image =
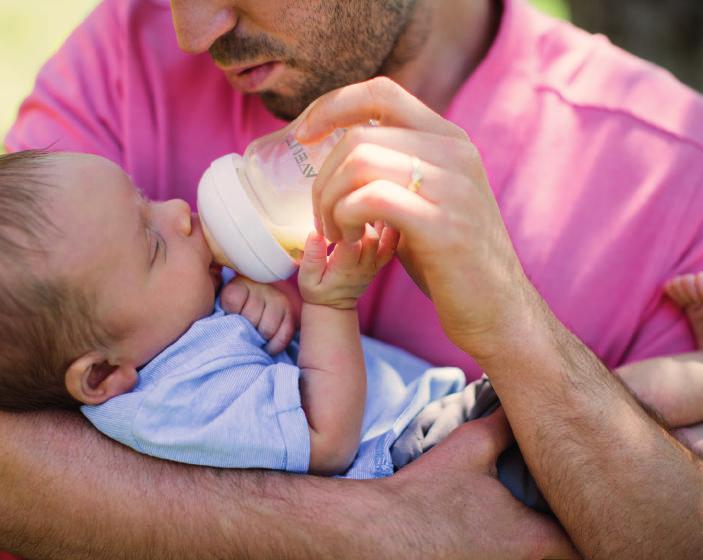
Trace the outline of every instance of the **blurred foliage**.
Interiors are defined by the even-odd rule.
[[[7,130],[14,120],[20,102],[31,90],[36,74],[45,60],[58,49],[70,32],[88,13],[97,4],[97,0],[0,0],[0,102],[0,146]]]
[[[571,13],[575,24],[590,31],[602,33],[608,36],[612,42],[631,52],[671,70],[679,79],[698,90],[703,92],[703,0],[570,0]]]
[[[531,0],[531,3],[538,8],[549,14],[562,19],[570,19],[570,6],[568,0]]]

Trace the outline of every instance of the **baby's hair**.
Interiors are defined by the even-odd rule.
[[[87,296],[63,278],[49,272],[39,273],[49,254],[48,243],[60,233],[51,220],[50,199],[57,186],[51,182],[52,166],[62,155],[39,150],[29,150],[0,156],[0,409],[22,411],[49,408],[72,408],[78,405],[65,388],[64,373],[71,362],[91,348],[98,338],[91,317],[92,306]]]

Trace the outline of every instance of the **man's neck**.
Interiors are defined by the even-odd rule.
[[[479,64],[488,51],[496,35],[502,11],[500,0],[418,0],[414,16],[399,41],[383,72],[407,89],[438,113],[443,114],[460,87]]]

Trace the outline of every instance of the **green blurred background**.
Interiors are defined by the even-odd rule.
[[[565,0],[530,0],[538,7],[558,17],[574,20],[577,24],[590,30],[604,32],[615,42],[634,52],[668,67],[682,80],[699,89],[703,88],[703,0]],[[0,142],[14,119],[21,100],[31,89],[35,75],[43,63],[60,45],[70,32],[91,10],[98,0],[0,0],[0,100]]]

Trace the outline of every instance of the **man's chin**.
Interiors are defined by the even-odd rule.
[[[276,84],[258,93],[260,98],[268,110],[278,118],[289,121],[294,119],[302,113],[310,104],[321,96],[328,92],[348,84],[363,80],[365,76],[344,76],[316,73],[299,69],[292,69],[286,76],[280,76]]]
[[[269,91],[264,91],[258,95],[268,110],[276,117],[283,120],[291,121],[301,114],[302,112],[313,99],[309,101],[294,97],[285,96],[275,92]]]

